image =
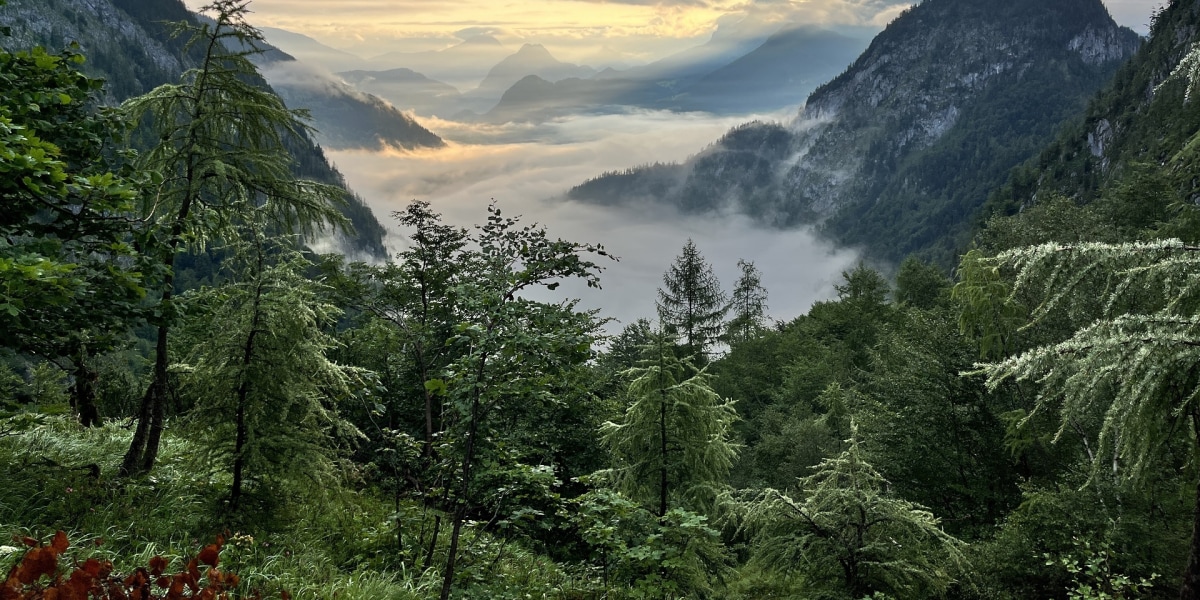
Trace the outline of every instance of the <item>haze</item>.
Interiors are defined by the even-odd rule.
[[[605,208],[561,201],[565,190],[601,173],[647,163],[683,160],[717,139],[732,126],[754,119],[789,121],[808,94],[799,94],[769,114],[724,114],[631,109],[608,114],[571,114],[536,123],[487,124],[445,115],[420,117],[420,123],[449,142],[446,149],[408,152],[327,151],[334,162],[387,226],[390,214],[414,199],[427,200],[451,223],[466,226],[484,220],[488,202],[496,201],[504,212],[546,225],[554,237],[604,244],[621,262],[608,264],[601,293],[567,285],[559,290],[623,323],[654,315],[655,291],[664,272],[689,237],[695,240],[728,290],[736,278],[738,258],[754,261],[763,272],[773,318],[786,320],[806,311],[813,301],[830,297],[841,273],[858,262],[856,251],[834,248],[805,230],[764,230],[739,217],[684,217],[659,208]],[[619,1],[549,0],[505,4],[482,0],[431,2],[420,0],[254,0],[252,23],[301,33],[365,61],[392,52],[415,52],[443,49],[476,35],[491,35],[512,52],[529,42],[542,44],[559,59],[602,68],[603,63],[644,64],[708,41],[719,27],[725,37],[760,37],[786,23],[822,26],[868,38],[911,3],[892,0],[631,0]],[[1151,11],[1161,3],[1145,0],[1107,0],[1116,21],[1145,34]],[[465,92],[479,81],[462,82],[440,77]],[[394,248],[406,244],[402,235],[391,236]],[[204,2],[188,0],[194,9]]]

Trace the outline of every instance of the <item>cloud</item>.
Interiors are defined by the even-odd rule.
[[[579,117],[538,126],[494,127],[482,130],[448,122],[428,123],[438,133],[457,142],[442,150],[405,153],[331,152],[331,157],[381,218],[415,199],[429,201],[447,222],[466,226],[483,221],[488,203],[494,199],[506,214],[522,214],[526,222],[540,222],[557,238],[602,244],[621,261],[607,264],[600,291],[564,283],[556,298],[580,297],[585,308],[602,308],[602,314],[627,323],[639,317],[655,317],[654,300],[661,277],[689,237],[694,239],[728,290],[736,279],[738,258],[754,261],[763,272],[774,317],[787,320],[806,311],[813,301],[830,297],[841,272],[854,264],[858,254],[831,246],[807,230],[767,230],[738,215],[683,216],[670,209],[654,205],[615,208],[580,204],[559,199],[568,188],[602,172],[661,160],[682,160],[746,118],[716,118],[708,115],[641,112],[631,114]],[[397,248],[406,244],[401,232],[393,232],[389,242]]]

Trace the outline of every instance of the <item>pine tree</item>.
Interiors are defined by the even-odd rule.
[[[733,317],[726,326],[725,341],[731,345],[749,340],[763,328],[766,319],[767,299],[767,290],[761,285],[761,275],[753,262],[739,260],[738,264],[741,274],[735,286],[730,307]]]
[[[203,64],[185,73],[180,83],[162,86],[121,106],[131,122],[146,122],[156,143],[140,156],[139,167],[160,174],[159,185],[144,196],[142,212],[159,232],[147,250],[158,258],[165,273],[158,283],[160,306],[153,324],[158,328],[152,381],[142,401],[133,438],[120,470],[124,473],[147,472],[154,464],[163,427],[168,389],[168,337],[176,311],[173,307],[175,258],[181,249],[202,250],[210,241],[234,238],[238,224],[251,220],[246,217],[252,210],[274,230],[307,233],[327,222],[344,222],[332,204],[342,198],[336,188],[294,178],[290,170],[292,159],[286,141],[306,130],[303,112],[291,111],[264,84],[249,59],[263,35],[244,21],[247,0],[218,0],[201,10],[215,14],[213,24],[179,24],[176,33],[190,35],[189,45],[203,48]],[[251,49],[239,52],[227,51],[227,47]]]
[[[663,276],[664,288],[659,288],[656,305],[660,321],[667,332],[679,336],[682,340],[685,353],[704,363],[709,348],[718,338],[722,332],[723,320],[728,309],[727,298],[711,267],[700,254],[693,241],[689,239],[681,253]]]

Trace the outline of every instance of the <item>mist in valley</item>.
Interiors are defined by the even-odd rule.
[[[770,316],[783,321],[804,313],[814,301],[831,297],[843,271],[856,265],[858,254],[852,250],[836,248],[807,229],[777,230],[764,228],[739,215],[687,216],[656,203],[627,203],[621,206],[600,206],[563,200],[563,194],[571,187],[602,172],[658,161],[682,161],[739,123],[754,119],[788,121],[796,113],[796,106],[771,114],[718,117],[701,113],[634,111],[620,114],[575,116],[539,124],[476,125],[427,119],[426,124],[448,141],[447,148],[415,151],[332,151],[329,156],[390,230],[388,244],[393,253],[408,243],[389,215],[415,200],[428,201],[447,223],[468,226],[484,221],[488,204],[494,201],[506,215],[521,215],[524,222],[544,224],[552,237],[601,244],[620,261],[604,261],[601,291],[567,283],[556,291],[560,298],[581,298],[581,307],[601,309],[601,316],[617,319],[610,331],[641,317],[655,317],[655,296],[665,271],[689,238],[694,240],[728,291],[737,279],[739,258],[756,263],[769,293]]]

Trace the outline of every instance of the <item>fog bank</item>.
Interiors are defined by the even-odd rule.
[[[327,153],[392,233],[388,241],[394,250],[407,244],[390,215],[414,200],[428,201],[447,223],[468,226],[484,221],[488,204],[494,200],[506,215],[523,215],[523,221],[544,224],[552,237],[600,244],[621,260],[606,262],[599,292],[580,285],[562,285],[556,294],[581,298],[583,307],[601,309],[603,315],[625,323],[655,315],[654,301],[664,272],[691,237],[729,291],[738,277],[737,260],[753,261],[763,274],[763,282],[769,293],[769,315],[783,321],[804,313],[814,301],[830,298],[842,271],[852,267],[858,258],[856,252],[835,248],[807,230],[767,230],[738,215],[684,216],[662,206],[602,207],[561,200],[566,189],[600,173],[658,161],[680,161],[717,139],[731,127],[754,117],[783,121],[796,113],[794,108],[776,114],[718,118],[710,115],[653,112],[577,117],[539,125],[512,125],[481,128],[449,122],[429,122],[429,127],[453,143],[446,149],[411,152],[332,151]]]

